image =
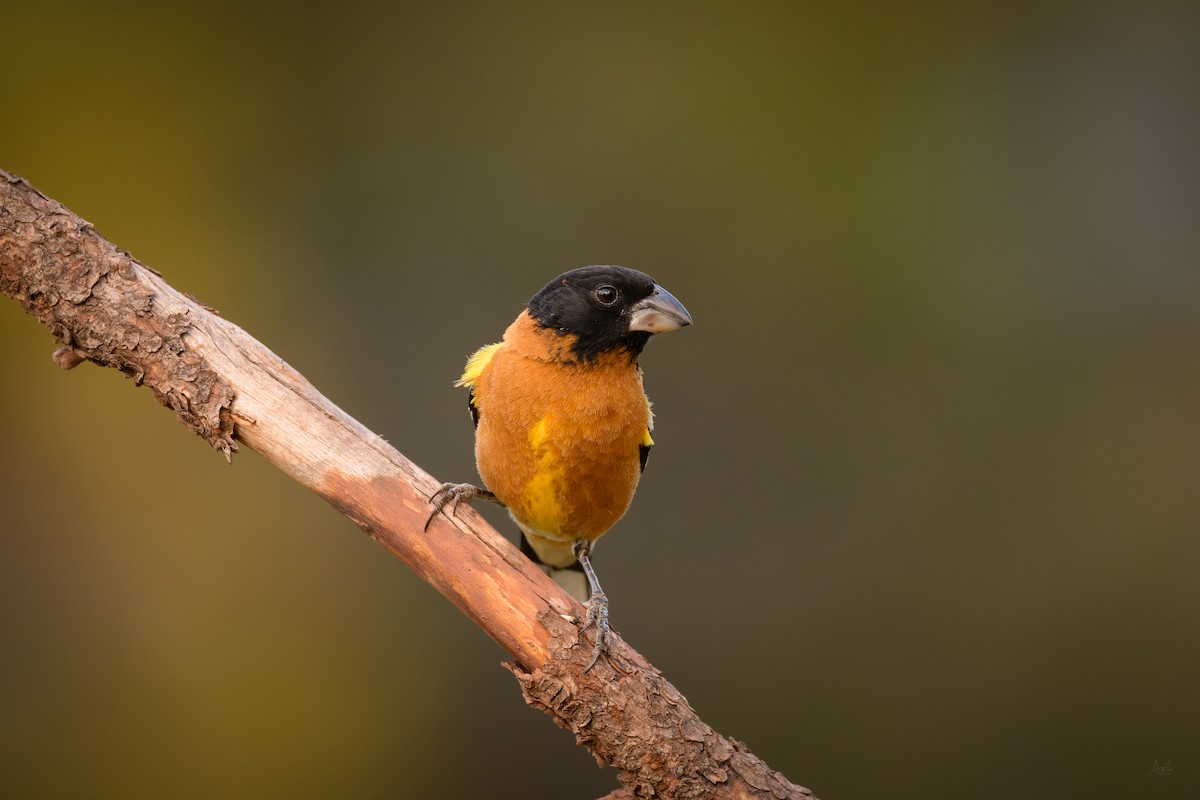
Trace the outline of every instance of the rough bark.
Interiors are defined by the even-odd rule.
[[[91,225],[18,178],[0,170],[0,289],[48,328],[62,345],[53,353],[55,362],[68,369],[86,360],[115,368],[147,388],[189,428],[230,459],[241,443],[255,450],[306,487],[318,493],[441,592],[513,656],[512,670],[528,703],[548,713],[599,760],[618,768],[622,787],[609,797],[811,798],[811,793],[769,768],[740,743],[720,735],[698,718],[683,696],[641,656],[614,634],[610,655],[585,674],[591,637],[561,615],[583,618],[582,608],[467,506],[454,519],[440,514],[423,534],[435,480],[320,394],[306,379],[241,329],[168,285],[161,276],[102,238]]]

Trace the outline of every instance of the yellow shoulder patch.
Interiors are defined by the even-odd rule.
[[[488,364],[498,348],[503,347],[503,341],[480,348],[468,359],[461,378],[453,384],[458,387],[472,387]]]
[[[641,444],[641,446],[646,447],[650,447],[654,445],[654,442],[651,436],[650,430],[648,428],[644,434]]]

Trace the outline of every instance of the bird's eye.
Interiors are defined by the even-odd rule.
[[[602,305],[609,306],[613,305],[617,301],[619,294],[618,290],[614,286],[605,284],[598,287],[594,292],[595,297]]]

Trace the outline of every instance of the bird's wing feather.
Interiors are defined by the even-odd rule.
[[[468,360],[461,378],[453,384],[458,387],[465,387],[469,388],[468,404],[474,426],[478,427],[480,411],[476,399],[474,385],[491,360],[495,353],[504,343],[500,342],[485,346],[476,351]]]
[[[650,451],[654,443],[651,433],[653,429],[653,417],[652,404],[648,397],[646,398],[647,414],[647,427],[642,441],[639,445],[640,470],[644,473]]]

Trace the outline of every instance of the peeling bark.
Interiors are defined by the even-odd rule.
[[[447,597],[516,659],[511,669],[528,703],[548,714],[602,763],[616,766],[622,786],[608,800],[648,797],[683,798],[812,798],[811,792],[786,780],[736,741],[719,735],[696,715],[684,697],[618,635],[612,637],[609,654],[589,673],[582,672],[592,649],[573,620],[584,618],[584,610],[469,507],[452,518],[439,514],[423,534],[429,496],[439,483],[320,394],[307,380],[244,331],[168,285],[161,276],[102,238],[91,225],[16,177],[0,170],[0,289],[48,328],[60,343],[53,360],[66,370],[86,360],[120,370],[174,411],[180,422],[230,459],[240,443],[254,449],[300,483],[318,493]]]
[[[175,411],[180,422],[230,458],[237,448],[229,410],[235,393],[201,355],[186,348],[182,340],[192,328],[190,308],[154,309],[155,288],[145,278],[154,274],[99,235],[92,225],[7,173],[0,173],[3,204],[0,214],[0,289],[46,326],[63,345],[54,354],[55,362],[68,369],[85,360],[120,370],[139,384],[150,386],[159,402]]]
[[[553,613],[542,612],[538,619],[551,636],[548,645],[550,659],[532,671],[506,663],[518,680],[527,703],[548,713],[559,726],[574,733],[577,742],[590,751],[599,764],[616,766],[625,793],[614,796],[634,798],[666,797],[690,800],[713,797],[746,798],[812,798],[810,791],[794,785],[753,755],[744,744],[720,735],[698,717],[684,696],[639,654],[621,642],[593,668],[599,679],[595,686],[582,684],[591,673],[582,673],[591,649],[581,642],[579,627]]]

